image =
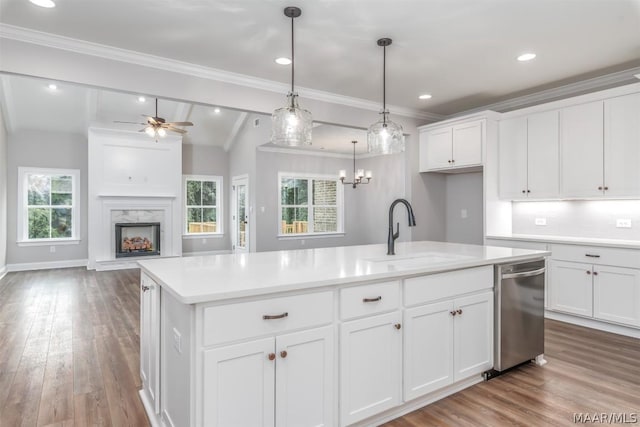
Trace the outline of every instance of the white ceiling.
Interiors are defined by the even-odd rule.
[[[33,130],[72,133],[86,135],[89,125],[137,131],[143,128],[146,116],[155,115],[154,98],[147,96],[144,104],[138,101],[140,95],[90,88],[78,85],[56,82],[57,90],[48,89],[49,81],[43,79],[13,75],[0,74],[0,106],[10,132]],[[232,145],[239,129],[245,122],[248,113],[218,107],[193,104],[160,99],[158,105],[158,115],[169,121],[192,121],[194,126],[185,128],[188,132],[183,138],[183,143],[227,148]],[[358,139],[357,154],[366,153],[366,131],[362,130],[316,123],[313,130],[313,146],[307,149],[338,153],[351,153],[353,148],[350,141]],[[122,124],[115,121],[134,122],[138,124]],[[264,120],[269,121],[271,117],[265,116]]]
[[[301,86],[374,101],[381,101],[381,49],[374,43],[381,36],[395,39],[388,51],[388,100],[390,104],[446,115],[546,88],[608,73],[640,66],[640,0],[299,0],[293,3],[303,8],[302,16],[296,20],[296,81]],[[289,20],[282,15],[283,7],[291,5],[289,0],[135,0],[58,0],[55,9],[41,9],[25,0],[0,0],[0,22],[13,25],[281,82],[288,82],[290,67],[276,65],[273,58],[289,55]],[[514,57],[526,51],[535,51],[539,57],[528,63],[518,63]],[[425,91],[434,95],[431,101],[419,101],[416,97]]]

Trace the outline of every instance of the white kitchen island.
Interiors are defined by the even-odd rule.
[[[493,305],[494,265],[547,257],[550,252],[435,242],[397,243],[395,256],[386,256],[386,245],[376,245],[148,260],[141,261],[141,398],[153,425],[223,427],[377,425],[482,381],[481,373],[493,367]]]

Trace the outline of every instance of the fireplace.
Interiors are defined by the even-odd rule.
[[[115,254],[116,258],[160,255],[160,222],[151,222],[147,223],[115,223]]]

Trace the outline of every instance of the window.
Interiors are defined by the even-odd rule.
[[[28,168],[20,167],[18,171],[18,193],[19,197],[18,210],[18,243],[27,243],[70,242],[79,240],[79,170]]]
[[[333,176],[306,176],[287,173],[279,173],[279,182],[280,203],[279,210],[279,229],[278,234],[282,236],[339,233],[343,232],[343,201],[342,184]]]
[[[185,209],[185,224],[184,235],[223,234],[222,223],[222,177],[218,176],[200,176],[186,175],[184,179]]]

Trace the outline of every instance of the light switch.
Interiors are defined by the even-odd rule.
[[[630,228],[632,227],[632,223],[631,219],[617,219],[616,222],[616,227],[619,228]]]
[[[461,209],[461,214],[460,212],[461,218],[466,219],[468,217],[468,213],[467,209]]]
[[[535,225],[542,226],[546,226],[547,224],[547,219],[545,218],[535,218]]]
[[[175,350],[179,353],[182,353],[181,344],[181,335],[177,329],[173,327],[173,346]]]

